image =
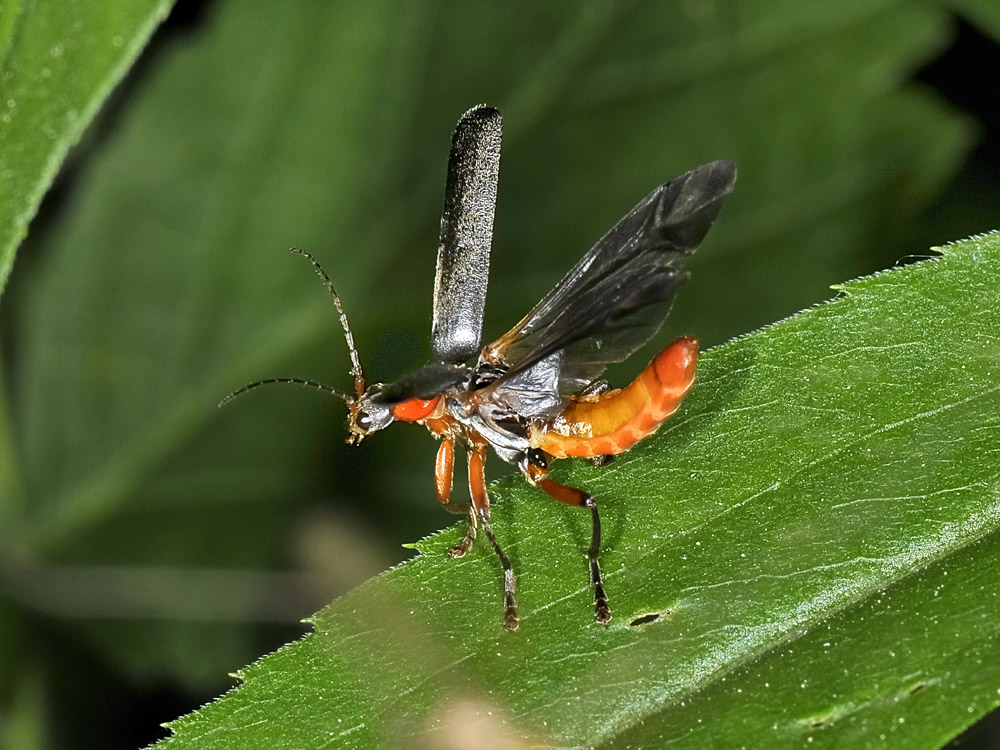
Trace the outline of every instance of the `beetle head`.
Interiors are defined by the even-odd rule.
[[[383,429],[395,420],[389,404],[379,401],[378,397],[384,385],[377,383],[365,390],[359,397],[345,400],[348,406],[348,428],[349,432],[346,440],[348,444],[357,445],[370,433]]]

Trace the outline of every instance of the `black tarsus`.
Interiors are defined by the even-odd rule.
[[[590,508],[593,520],[592,541],[587,553],[590,571],[590,583],[594,590],[595,619],[601,624],[607,625],[612,618],[607,595],[604,587],[602,574],[598,558],[601,546],[601,524],[596,502],[591,495],[585,493],[584,506]]]
[[[516,582],[512,566],[509,559],[502,550],[488,521],[488,511],[484,508],[477,511],[482,528],[499,559],[504,573],[504,605],[505,609],[504,626],[506,630],[513,631],[517,629],[519,624],[519,617],[517,611],[517,603],[515,597]]]
[[[477,536],[476,529],[476,522],[477,516],[475,511],[471,502],[459,503],[453,503],[450,502],[441,504],[448,512],[467,516],[467,530],[465,535],[459,544],[449,548],[448,553],[449,557],[456,558],[464,557],[473,546]]]

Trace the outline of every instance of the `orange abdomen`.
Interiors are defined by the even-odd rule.
[[[697,358],[697,343],[693,338],[683,337],[674,341],[652,360],[630,385],[623,389],[595,396],[575,397],[563,412],[555,419],[533,426],[529,436],[530,444],[557,458],[615,455],[624,451],[656,430],[662,421],[674,413],[693,383]]]

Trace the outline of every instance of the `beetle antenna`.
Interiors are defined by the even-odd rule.
[[[366,380],[354,342],[352,333],[340,299],[329,277],[318,261],[308,252],[298,248],[291,248],[291,251],[304,257],[312,264],[315,270],[324,282],[336,308],[349,350],[351,361],[351,374],[354,380],[357,397],[361,399],[366,389]],[[349,404],[351,400],[345,399]]]
[[[294,378],[271,378],[250,383],[233,392],[220,401],[218,406],[221,407],[243,394],[260,386],[270,384],[292,384],[314,388],[339,398],[348,404],[353,403],[354,399],[333,387],[319,382]]]

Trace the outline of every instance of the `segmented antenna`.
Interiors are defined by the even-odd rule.
[[[328,275],[316,259],[309,252],[296,248],[291,248],[291,251],[304,257],[312,264],[315,270],[324,282],[336,308],[349,350],[351,361],[351,374],[354,380],[358,400],[363,396],[366,388],[366,380],[343,306]],[[350,400],[345,399],[349,404]]]
[[[230,394],[220,401],[219,406],[220,408],[239,396],[262,385],[273,384],[293,384],[317,389],[337,397],[349,404],[353,403],[353,399],[337,389],[325,384],[319,382],[295,378],[271,378],[250,383],[242,387]]]
[[[309,252],[296,248],[291,248],[291,251],[304,257],[309,261],[325,284],[337,310],[349,350],[351,361],[351,374],[354,380],[357,397],[352,397],[333,387],[320,382],[296,378],[273,378],[252,382],[233,392],[219,402],[220,408],[239,396],[262,385],[275,384],[293,384],[317,389],[343,400],[351,409],[352,415],[357,411],[359,402],[365,391],[366,385],[365,377],[345,312],[330,279],[320,264]]]

